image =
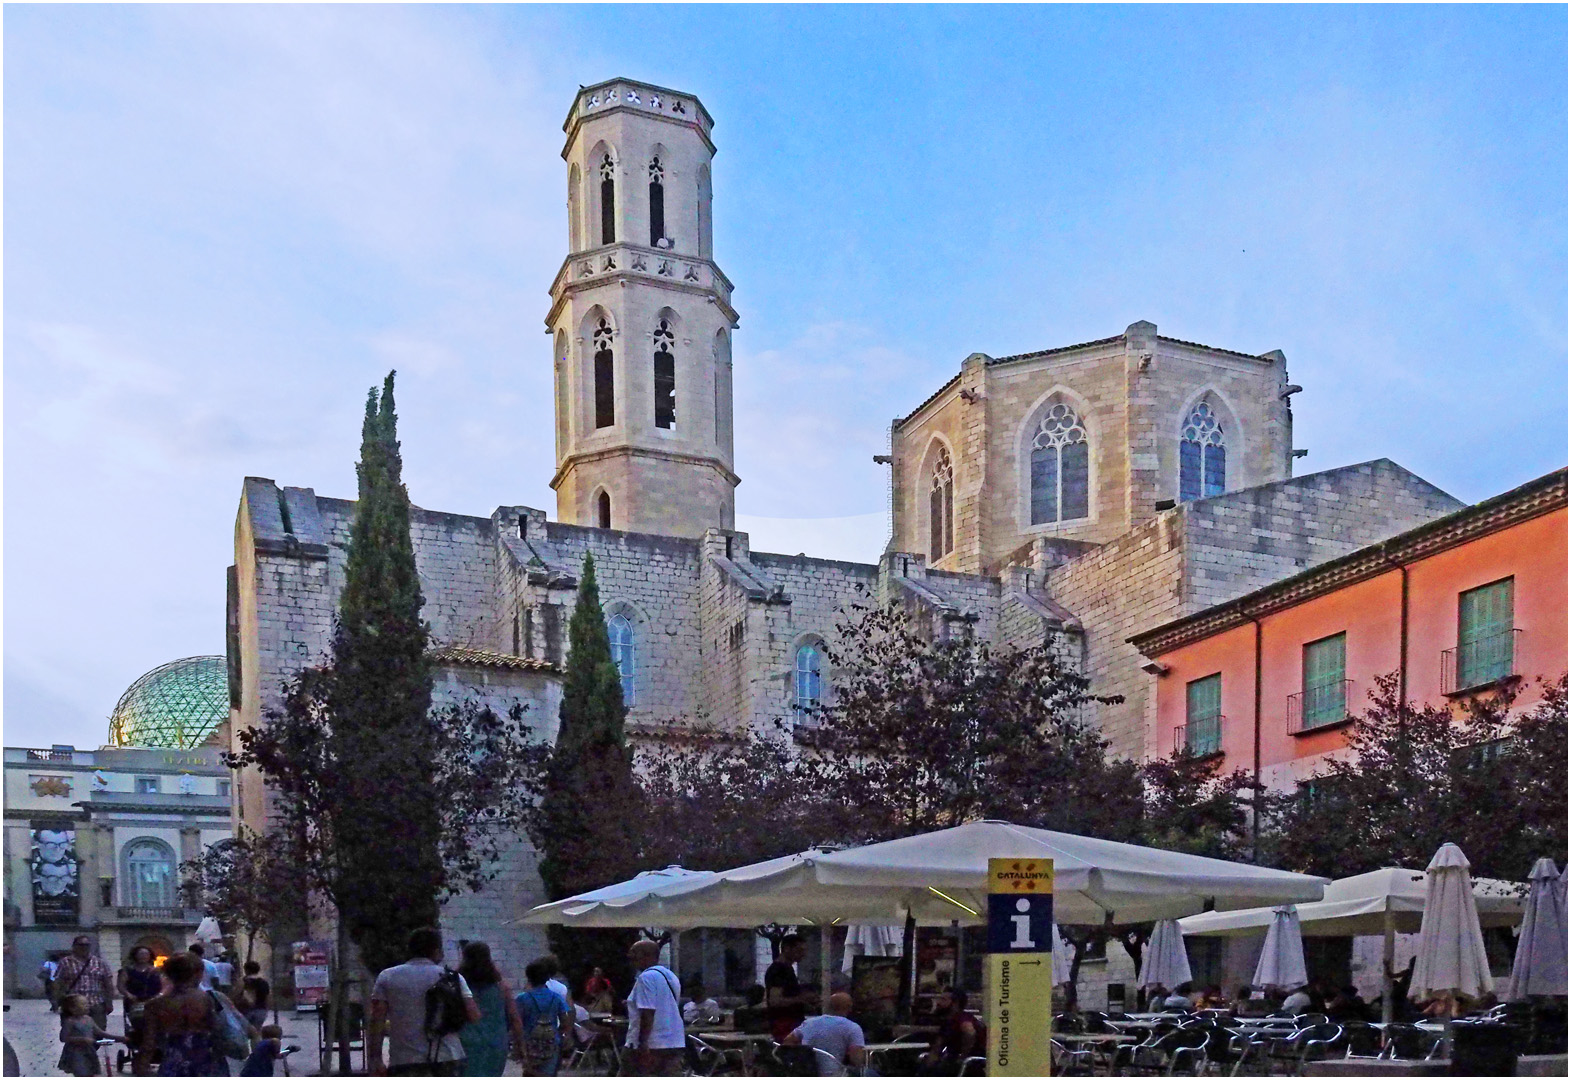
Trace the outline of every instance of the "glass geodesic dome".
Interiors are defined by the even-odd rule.
[[[187,749],[205,744],[229,715],[228,675],[224,656],[201,656],[185,658],[164,664],[139,677],[121,696],[110,718],[109,741],[112,746]]]

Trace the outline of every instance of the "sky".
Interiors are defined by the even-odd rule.
[[[742,319],[734,340],[738,522],[759,549],[873,560],[887,540],[887,430],[978,351],[999,356],[1110,336],[1145,318],[1166,335],[1256,354],[1280,347],[1288,357],[1303,472],[1385,456],[1473,502],[1567,463],[1567,10],[1563,7],[1325,7],[125,6],[9,5],[4,12],[4,738],[7,745],[100,744],[118,694],[159,662],[224,650],[224,582],[244,475],[351,497],[364,392],[395,367],[408,489],[419,506],[484,516],[505,503],[555,509],[547,288],[567,252],[562,123],[577,87],[620,75],[697,93],[715,119],[715,251]]]

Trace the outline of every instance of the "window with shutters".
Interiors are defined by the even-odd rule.
[[[615,398],[612,341],[613,333],[608,321],[602,317],[598,323],[593,335],[594,347],[594,373],[595,425],[597,429],[613,426],[615,422]]]
[[[1226,486],[1226,450],[1223,432],[1218,417],[1210,404],[1204,401],[1196,405],[1182,427],[1180,443],[1180,476],[1179,501],[1184,502],[1222,494]]]
[[[1340,723],[1347,717],[1346,634],[1340,633],[1304,645],[1302,651],[1302,692],[1300,696],[1300,729],[1305,730]]]
[[[949,554],[953,548],[953,520],[954,484],[952,463],[947,449],[940,445],[937,449],[930,486],[929,501],[930,561],[935,563]]]
[[[1064,402],[1054,402],[1045,412],[1034,435],[1030,455],[1030,522],[1034,525],[1081,519],[1088,517],[1089,481],[1089,445],[1085,427],[1072,407]]]
[[[1509,578],[1463,592],[1459,595],[1458,636],[1455,664],[1455,689],[1461,690],[1495,682],[1514,674],[1515,632],[1514,625],[1514,580]]]
[[[674,353],[675,336],[668,319],[660,319],[654,334],[654,416],[656,427],[664,429],[674,429],[676,420],[676,386]]]
[[[1176,750],[1193,756],[1204,757],[1221,751],[1221,672],[1186,683],[1186,724],[1176,732]]]

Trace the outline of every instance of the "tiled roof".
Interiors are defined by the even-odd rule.
[[[1567,469],[1563,468],[1519,487],[1420,526],[1376,544],[1370,545],[1228,602],[1204,610],[1126,639],[1145,655],[1155,657],[1244,624],[1255,618],[1289,608],[1316,597],[1392,571],[1402,564],[1416,561],[1568,506]]]
[[[431,649],[428,655],[435,663],[452,666],[488,667],[513,670],[552,672],[557,670],[555,665],[544,660],[461,646],[448,645]]]

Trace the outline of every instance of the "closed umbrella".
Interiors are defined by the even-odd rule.
[[[1568,944],[1566,896],[1554,863],[1550,858],[1540,858],[1530,874],[1530,886],[1506,999],[1517,1001],[1540,995],[1565,995],[1567,991],[1567,954]]]
[[[1448,1004],[1444,1014],[1446,1052],[1450,1057],[1452,1016],[1456,997],[1478,998],[1494,988],[1469,874],[1469,862],[1456,844],[1443,844],[1429,864],[1426,900],[1409,997],[1417,1001],[1438,997]]]
[[[903,928],[898,926],[863,924],[849,925],[843,952],[842,973],[852,974],[854,958],[858,955],[887,957],[900,955],[902,947]]]
[[[1070,981],[1073,958],[1072,948],[1062,939],[1057,922],[1052,925],[1052,978],[1055,985],[1064,984]]]
[[[198,942],[216,942],[222,940],[222,932],[217,920],[211,916],[204,916],[193,935]]]
[[[1278,987],[1291,989],[1300,987],[1308,982],[1298,913],[1293,905],[1274,908],[1274,918],[1266,933],[1262,952],[1252,979],[1253,985]]]
[[[1144,955],[1138,981],[1143,988],[1160,985],[1171,990],[1180,984],[1192,980],[1191,971],[1178,922],[1171,918],[1156,922]]]

